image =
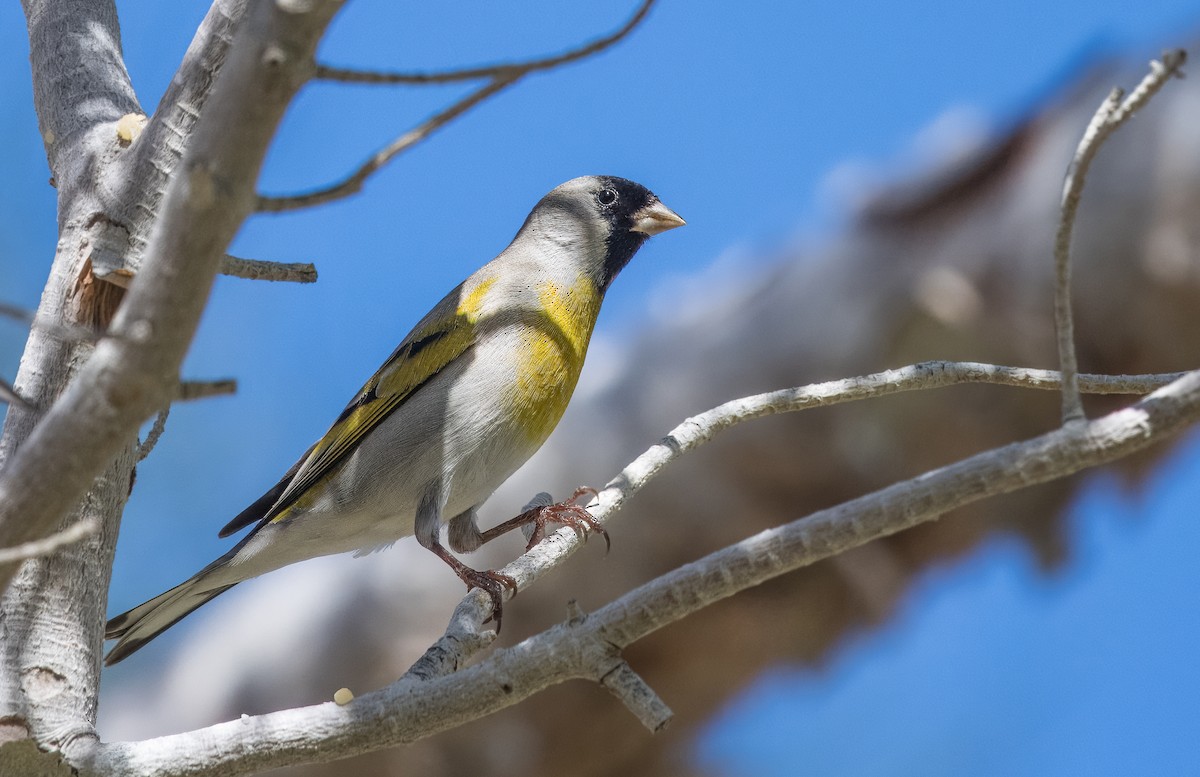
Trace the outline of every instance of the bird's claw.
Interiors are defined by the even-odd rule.
[[[503,611],[503,591],[507,588],[515,598],[518,588],[516,581],[510,576],[491,570],[482,571],[466,568],[459,575],[468,588],[479,588],[489,595],[492,605],[492,615],[484,621],[486,623],[490,621],[495,623],[497,634],[500,630]]]
[[[518,519],[533,524],[534,528],[526,547],[526,553],[547,537],[547,524],[553,523],[570,527],[582,535],[585,542],[591,532],[597,533],[604,537],[606,544],[606,554],[611,548],[611,539],[605,528],[590,513],[587,509],[576,502],[583,496],[593,498],[599,495],[595,488],[580,487],[567,500],[549,505],[533,508],[527,511]]]

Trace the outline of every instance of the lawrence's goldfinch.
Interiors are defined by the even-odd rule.
[[[468,567],[443,548],[438,537],[447,523],[449,546],[459,553],[474,550],[498,532],[478,530],[475,509],[541,446],[560,419],[573,392],[606,289],[649,236],[683,225],[684,221],[640,184],[616,177],[587,176],[559,185],[538,202],[509,246],[450,293],[417,324],[324,434],[272,488],[224,527],[221,537],[253,525],[250,533],[228,552],[185,582],[107,622],[106,637],[118,639],[105,664],[119,662],[198,607],[240,582],[305,558],[382,546],[411,534],[447,562],[466,583],[489,591],[498,621],[502,588],[516,586],[509,577]],[[586,516],[566,510],[560,520],[585,529],[595,527]],[[527,519],[521,517],[496,528],[504,531]]]

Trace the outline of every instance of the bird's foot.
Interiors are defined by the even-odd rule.
[[[497,633],[499,633],[503,611],[504,590],[508,589],[514,598],[518,591],[517,581],[510,576],[491,570],[480,571],[468,566],[447,551],[435,538],[429,549],[445,562],[466,585],[468,589],[479,588],[490,596],[492,607],[492,615],[484,623],[491,621],[495,623]]]
[[[526,547],[527,552],[547,537],[547,524],[555,524],[567,526],[582,534],[585,542],[590,533],[597,533],[604,537],[606,544],[606,552],[611,549],[611,540],[605,528],[582,505],[576,504],[581,497],[595,498],[598,494],[596,489],[588,487],[580,487],[567,500],[549,505],[535,507],[521,514],[513,521],[524,524],[532,524],[534,528]]]
[[[495,623],[497,634],[500,630],[503,611],[504,590],[508,589],[514,598],[519,590],[515,579],[510,576],[491,570],[482,571],[463,566],[458,572],[460,579],[467,585],[468,591],[472,588],[479,588],[489,595],[492,605],[492,615],[485,623],[491,621]]]

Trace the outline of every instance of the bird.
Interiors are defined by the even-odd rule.
[[[477,508],[543,444],[562,416],[576,385],[606,290],[649,237],[686,224],[684,220],[641,184],[614,176],[583,176],[557,186],[536,203],[508,247],[450,292],[423,317],[345,407],[329,429],[273,486],[219,531],[221,538],[252,527],[234,547],[184,582],[106,622],[105,636],[117,641],[105,658],[106,666],[121,661],[199,607],[243,581],[305,559],[350,551],[365,553],[411,535],[442,559],[469,588],[480,587],[492,598],[492,619],[499,629],[504,588],[516,592],[515,580],[496,571],[471,569],[441,543],[443,527],[451,549],[463,554],[520,525],[535,523],[529,548],[545,535],[546,522],[566,524],[584,532],[603,530],[576,501],[584,489],[565,502],[534,508],[483,532],[477,523]]]

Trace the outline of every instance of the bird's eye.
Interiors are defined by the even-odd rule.
[[[596,200],[603,206],[610,206],[619,199],[617,194],[612,188],[605,188],[596,193]]]

